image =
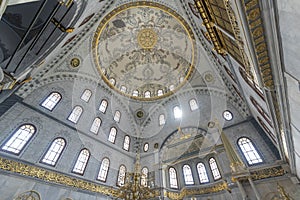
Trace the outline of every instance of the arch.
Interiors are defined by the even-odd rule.
[[[147,183],[148,179],[147,181],[148,177],[148,173],[149,171],[147,167],[143,167],[141,171],[141,185],[145,187],[147,187],[148,184]]]
[[[48,96],[41,104],[41,106],[51,111],[53,110],[60,101],[62,97],[60,93],[56,92],[51,92]]]
[[[90,155],[90,154],[89,150],[85,148],[81,150],[74,166],[72,172],[78,174],[83,175],[87,165]]]
[[[118,130],[114,127],[113,126],[110,130],[109,137],[108,136],[108,141],[112,142],[110,143],[115,143],[117,131]]]
[[[161,126],[165,124],[166,120],[165,119],[165,115],[164,114],[160,114],[159,117],[159,125]]]
[[[200,183],[208,183],[209,181],[207,173],[205,166],[202,162],[199,162],[197,165],[197,170],[199,178]]]
[[[177,119],[181,118],[182,116],[182,110],[181,109],[178,105],[174,107],[173,110],[174,118]]]
[[[105,113],[107,109],[108,103],[109,102],[105,99],[104,98],[101,102],[99,109],[100,112]]]
[[[98,117],[96,117],[93,122],[91,126],[90,131],[94,133],[94,134],[98,134],[98,132],[102,122],[100,118]]]
[[[110,160],[106,157],[104,159],[103,157],[100,168],[97,178],[97,179],[104,182],[106,181],[109,168],[110,164]]]
[[[123,186],[125,183],[126,172],[126,168],[125,165],[121,164],[123,165],[120,165],[118,175],[117,182],[117,186]]]
[[[151,96],[151,92],[149,91],[145,91],[144,96],[146,98],[150,98]]]
[[[161,89],[160,88],[157,92],[157,96],[162,96],[163,94],[163,90]]]
[[[55,166],[63,151],[66,145],[66,142],[64,138],[59,137],[59,138],[54,139],[50,146],[43,157],[41,161],[43,163],[51,166]]]
[[[82,107],[77,105],[77,106],[74,107],[68,118],[68,120],[74,123],[77,123],[81,115],[82,115],[83,109]]]
[[[184,164],[186,165],[183,165],[182,170],[183,170],[184,180],[186,185],[193,185],[194,183],[194,181],[191,168],[188,164]]]
[[[263,161],[261,157],[250,139],[246,137],[240,137],[237,142],[239,147],[243,154],[243,155],[246,159],[248,164],[251,165],[262,163]]]
[[[139,96],[139,91],[137,90],[133,90],[132,95],[132,96],[137,97]]]
[[[92,95],[92,91],[88,89],[85,89],[80,98],[84,101],[87,102],[88,102]]]
[[[221,178],[221,175],[217,164],[215,159],[213,157],[209,159],[209,164],[211,171],[213,175],[214,180],[217,180]]]
[[[118,110],[116,111],[115,112],[114,117],[114,121],[119,122],[120,122],[121,114],[122,113]]]
[[[189,104],[191,111],[194,111],[198,109],[199,107],[197,103],[196,99],[192,98],[194,99],[190,99],[189,101]]]
[[[170,167],[168,171],[169,171],[169,176],[170,188],[178,189],[178,185],[177,174],[176,169],[174,167]]]
[[[19,155],[24,148],[29,142],[32,137],[36,132],[36,127],[31,124],[23,124],[17,128],[5,143],[1,146],[1,150],[10,153],[14,154]]]
[[[124,138],[123,147],[124,150],[129,151],[130,143],[130,138],[127,134]]]

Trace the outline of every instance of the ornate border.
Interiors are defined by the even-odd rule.
[[[103,18],[96,30],[94,36],[92,44],[94,62],[99,73],[104,81],[110,88],[123,95],[132,99],[144,101],[150,101],[164,98],[173,94],[181,88],[193,74],[195,67],[196,59],[197,55],[196,50],[196,43],[194,34],[191,28],[184,18],[176,12],[170,8],[164,5],[155,2],[143,1],[139,1],[137,2],[131,2],[120,6],[109,13]],[[117,88],[113,85],[110,82],[103,73],[100,66],[98,58],[99,56],[97,51],[97,47],[99,43],[99,38],[104,28],[111,18],[123,11],[134,7],[149,7],[159,9],[164,11],[172,16],[181,23],[188,35],[192,43],[193,49],[192,61],[188,71],[183,82],[177,85],[173,91],[169,91],[161,96],[155,96],[148,98],[141,96],[135,97],[130,94],[122,92],[119,88]]]

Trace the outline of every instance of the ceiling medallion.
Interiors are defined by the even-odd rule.
[[[108,86],[123,95],[137,100],[148,101],[160,99],[173,94],[183,86],[189,79],[192,75],[195,68],[196,58],[196,44],[195,37],[188,23],[178,14],[167,6],[150,1],[139,1],[125,4],[118,7],[106,15],[100,23],[93,38],[92,47],[94,62],[101,77]]]
[[[149,28],[145,28],[145,29],[140,30],[137,37],[138,43],[141,48],[146,49],[151,49],[156,45],[158,37],[156,33],[153,29]]]

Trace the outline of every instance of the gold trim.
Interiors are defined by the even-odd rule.
[[[196,195],[208,194],[220,192],[224,190],[229,190],[228,185],[226,182],[221,182],[223,183],[219,183],[213,186],[201,188],[191,189],[187,189],[185,188],[181,190],[181,191],[177,193],[177,192],[166,191],[164,195],[173,200],[180,200],[187,196]]]
[[[192,75],[195,68],[196,53],[195,48],[196,50],[196,44],[195,37],[191,28],[187,22],[180,15],[170,8],[161,4],[155,2],[143,1],[136,2],[131,2],[120,6],[109,13],[105,16],[99,24],[94,35],[92,43],[93,54],[94,62],[97,68],[98,72],[101,76],[105,83],[112,89],[123,95],[136,100],[146,101],[150,101],[160,99],[172,95],[182,87]],[[147,7],[159,9],[167,13],[176,19],[184,28],[189,37],[189,38],[192,43],[192,60],[190,65],[189,70],[186,74],[185,79],[180,83],[179,83],[173,91],[169,91],[160,96],[153,96],[149,98],[146,98],[142,96],[133,96],[130,94],[122,92],[119,88],[117,88],[113,85],[111,83],[107,78],[101,69],[101,67],[98,59],[99,55],[97,48],[99,44],[100,35],[107,24],[112,18],[121,12],[135,7]]]

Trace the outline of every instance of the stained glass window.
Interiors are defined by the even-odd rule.
[[[65,141],[63,138],[56,138],[52,143],[50,147],[46,153],[41,161],[43,163],[53,166],[55,166],[62,152],[65,147],[66,142]]]
[[[94,120],[90,129],[90,131],[94,133],[94,134],[98,134],[98,132],[102,122],[100,118],[98,117],[97,116]]]
[[[61,95],[57,92],[53,92],[42,102],[41,106],[42,104],[42,108],[43,107],[51,111],[52,111],[57,104],[58,104],[61,99]]]
[[[23,124],[17,129],[9,139],[1,148],[2,150],[13,153],[14,154],[19,154],[25,146],[29,141],[34,134],[35,134],[36,130],[34,126],[29,124]]]
[[[72,172],[80,174],[83,174],[85,169],[88,162],[89,156],[90,158],[90,152],[86,149],[82,149],[78,157],[74,167],[72,171]]]
[[[101,165],[98,175],[97,179],[102,181],[106,181],[107,176],[109,168],[110,162],[108,158],[104,158],[101,163]]]
[[[204,165],[203,163],[198,163],[197,165],[197,169],[200,182],[201,183],[208,183],[209,181],[205,166]]]
[[[170,187],[173,188],[177,189],[178,188],[177,175],[175,168],[171,167],[169,169],[169,175]]]
[[[215,159],[214,158],[210,158],[209,161],[210,168],[212,172],[214,180],[217,180],[221,178],[221,175],[219,170]]]
[[[183,166],[183,170],[184,180],[186,185],[190,185],[194,184],[194,181],[191,169],[189,165],[185,165]]]
[[[255,148],[252,143],[251,140],[245,137],[243,137],[238,140],[238,143],[239,147],[242,151],[242,152],[246,159],[249,165],[260,163],[264,162],[263,161]]]
[[[77,123],[83,111],[82,107],[78,106],[75,106],[72,111],[68,118],[68,120],[74,123]]]
[[[90,98],[92,95],[92,94],[91,90],[88,89],[84,90],[84,91],[81,96],[81,99],[86,102],[88,102]]]
[[[119,168],[118,178],[117,181],[117,185],[119,186],[123,186],[125,182],[126,172],[126,167],[123,165],[122,164]]]

